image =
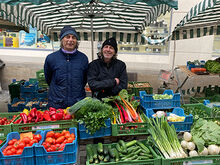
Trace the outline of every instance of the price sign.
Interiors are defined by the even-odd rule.
[[[32,130],[37,130],[48,129],[52,129],[59,128],[59,125],[46,125],[44,126],[34,126],[33,125]]]
[[[195,161],[187,161],[183,162],[183,165],[197,165],[208,164],[212,164],[213,162],[213,160],[197,160]]]

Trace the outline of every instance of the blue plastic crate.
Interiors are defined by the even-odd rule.
[[[172,99],[167,99],[155,100],[154,101],[153,96],[152,94],[148,94],[144,91],[140,91],[140,102],[141,106],[145,109],[169,109],[177,107],[180,107],[180,93],[175,93],[174,95],[172,90],[165,90],[163,94],[173,95]]]
[[[3,165],[31,165],[35,164],[34,153],[34,146],[37,144],[33,144],[33,146],[29,147],[25,147],[22,154],[20,155],[4,156],[2,152],[6,148],[9,141],[13,139],[20,139],[20,136],[18,132],[12,132],[8,134],[6,143],[1,147],[0,152],[0,164]],[[39,130],[34,134],[41,134],[42,138],[43,136],[44,132]],[[40,142],[38,143],[42,143],[43,139],[43,137]]]
[[[192,114],[186,115],[184,114],[184,110],[181,108],[174,108],[172,112],[172,113],[177,115],[180,116],[185,117],[185,120],[181,122],[167,122],[171,125],[173,124],[177,132],[186,131],[190,131],[191,129],[191,127],[193,123],[193,116]],[[147,117],[151,118],[153,114],[155,114],[154,110],[150,109],[146,109],[148,110],[144,110],[144,114],[145,113]],[[171,115],[169,114],[171,113],[167,113],[167,116]]]
[[[77,139],[77,129],[75,128],[70,128],[69,131],[70,133],[74,133],[75,135],[75,141],[74,139],[73,143],[67,143],[63,151],[49,152],[48,153],[42,145],[42,143],[35,145],[35,151],[36,165],[52,165],[57,164],[55,165],[62,164],[72,164],[76,163],[77,159],[77,150],[78,146]],[[41,142],[44,142],[45,141],[47,132],[52,131],[50,130],[45,130],[44,132],[43,141]]]
[[[31,99],[38,98],[37,92],[21,92],[20,95],[21,98],[26,99]]]
[[[38,83],[37,82],[33,83],[31,83],[28,81],[26,81],[24,85],[21,85],[20,90],[22,93],[29,92],[27,93],[32,92],[37,92],[38,90]]]
[[[49,92],[45,91],[41,93],[38,92],[37,94],[37,98],[41,98],[44,99],[48,98],[48,93]]]
[[[25,107],[26,101],[25,100],[21,100],[17,98],[14,98],[11,104],[8,104],[8,112],[18,112],[23,111],[23,110]],[[14,104],[20,101],[24,101],[24,103],[20,104],[19,104],[16,106],[11,106]]]
[[[79,131],[80,140],[81,139],[89,139],[94,138],[107,136],[111,136],[112,131],[111,126],[111,121],[112,120],[108,119],[105,121],[106,127],[103,127],[101,128],[93,134],[90,134],[90,131],[86,129],[85,125],[84,124],[80,124],[78,125]]]

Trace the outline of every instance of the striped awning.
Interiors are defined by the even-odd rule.
[[[174,29],[174,31],[172,32],[166,37],[164,39],[152,40],[149,38],[145,37],[145,39],[149,42],[153,44],[157,44],[171,40],[179,40],[183,39],[196,38],[209,35],[220,35],[220,0],[204,0],[198,4],[190,9],[190,10],[186,15]]]
[[[192,8],[190,10],[185,17],[181,20],[179,24],[177,24],[173,33],[172,39],[176,38],[176,40],[182,39],[195,38],[210,35],[216,34],[219,35],[220,33],[220,0],[204,0]]]
[[[19,1],[21,3],[15,3],[18,1],[0,0],[0,5],[1,17],[6,20],[13,22],[17,25],[28,27],[30,24],[45,34],[49,35],[58,34],[64,25],[72,25],[80,35],[82,40],[91,40],[91,30],[92,28],[94,33],[93,40],[101,41],[113,35],[121,41],[130,42],[136,42],[141,41],[141,34],[147,25],[154,21],[161,15],[171,10],[171,7],[177,7],[177,0],[147,0],[139,2],[135,1],[119,0],[99,0],[101,1],[93,0],[78,0],[62,0],[62,2],[57,0],[37,0],[31,3],[27,0]],[[156,5],[160,3],[160,5]]]

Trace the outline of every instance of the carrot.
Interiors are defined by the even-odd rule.
[[[136,121],[138,120],[138,116],[136,111],[129,102],[128,102],[121,97],[119,93],[119,95],[120,97],[127,108],[130,113],[131,117]]]
[[[125,121],[121,110],[118,104],[115,102],[116,105],[119,111],[121,120],[121,123],[125,123]]]

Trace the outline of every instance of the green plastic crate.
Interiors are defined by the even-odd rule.
[[[42,69],[36,72],[36,76],[37,80],[45,80],[44,71],[44,69]]]
[[[211,102],[220,102],[220,95],[212,95],[214,96],[204,97],[192,97],[190,98],[190,102],[191,104],[198,103],[203,103],[204,100],[209,100]]]
[[[187,164],[192,165],[190,164],[197,165],[204,165],[202,164],[211,165],[220,165],[220,155],[209,155],[207,156],[200,156],[184,158],[172,159],[166,159],[162,158],[162,165],[189,165]]]
[[[8,125],[0,125],[0,138],[6,138],[8,133],[12,132],[12,124]],[[8,119],[12,119],[15,114],[16,116],[20,114],[19,112],[14,112],[16,113],[0,113],[0,117],[2,118],[6,117]]]
[[[128,84],[127,88],[128,94],[132,94],[133,82],[128,82]]]
[[[161,165],[161,158],[156,158],[154,159],[144,160],[140,160],[126,161],[110,162],[106,162],[104,163],[100,162],[99,165]],[[113,143],[111,144],[103,144],[103,146],[107,146],[111,145],[111,148],[116,147],[114,146],[118,143]],[[88,159],[87,157],[86,165],[91,165],[88,160]],[[93,144],[93,146],[97,147],[97,144]]]
[[[13,124],[12,127],[12,131],[15,132],[23,133],[24,132],[30,132],[38,130],[47,130],[51,129],[55,131],[57,131],[67,129],[67,130],[72,127],[76,127],[77,128],[78,123],[74,120],[60,120],[58,121],[45,121],[34,123],[18,124]]]
[[[0,144],[0,149],[6,141],[6,137],[4,138],[0,138],[0,140],[4,141]]]
[[[139,135],[148,134],[148,123],[127,123],[123,124],[112,124],[112,136],[116,136],[133,135]]]
[[[149,83],[150,82],[133,82],[132,94],[133,93],[136,95],[134,96],[139,96],[139,91],[146,91],[147,94],[153,94],[153,89]]]
[[[182,105],[183,109],[185,106],[186,108],[189,107],[195,108],[199,108],[203,110],[211,117],[212,113],[211,115],[211,108],[208,107],[201,103],[196,103],[198,104],[186,104]]]

